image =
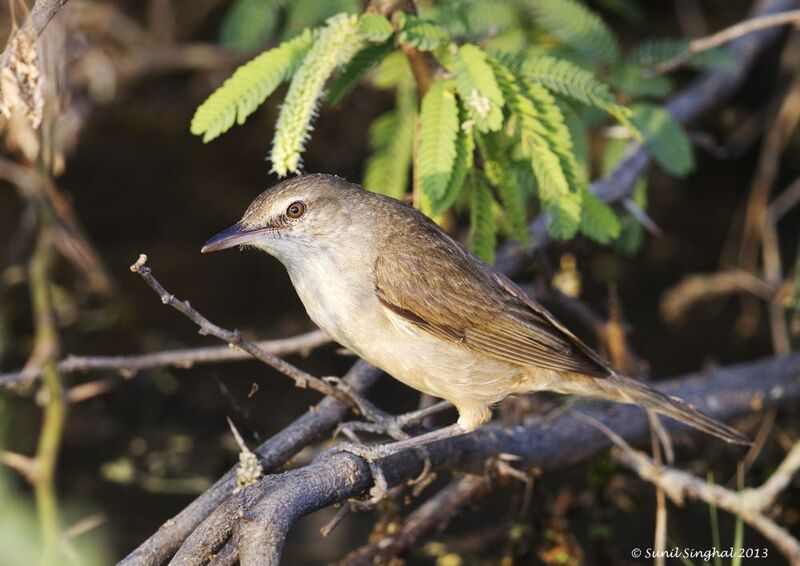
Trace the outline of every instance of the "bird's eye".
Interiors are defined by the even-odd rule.
[[[286,214],[289,218],[296,219],[300,217],[305,213],[306,207],[304,203],[298,201],[291,204],[286,210]]]

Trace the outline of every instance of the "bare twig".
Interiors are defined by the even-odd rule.
[[[66,4],[68,0],[37,0],[28,17],[21,28],[22,32],[33,31],[37,36],[41,35],[49,23],[62,7]],[[8,58],[8,52],[6,48],[0,56],[0,68],[4,67]]]
[[[325,395],[333,397],[351,406],[356,409],[361,410],[361,404],[344,391],[290,364],[273,354],[264,350],[252,342],[244,339],[238,331],[230,331],[212,323],[197,311],[186,301],[181,301],[171,294],[155,279],[149,267],[144,266],[148,258],[143,253],[139,258],[129,269],[140,275],[144,280],[159,296],[164,304],[170,306],[183,314],[198,326],[200,334],[214,336],[240,349],[294,380],[297,387],[304,388],[309,388]]]
[[[130,377],[143,370],[161,367],[190,368],[198,364],[217,363],[252,359],[252,354],[225,346],[169,350],[139,355],[103,356],[68,356],[57,364],[61,374],[82,373],[105,370],[118,372],[125,377]],[[330,342],[330,338],[322,331],[317,330],[287,338],[254,342],[258,347],[267,352],[279,356],[296,353],[306,354],[316,348]],[[41,371],[31,370],[0,374],[0,387],[12,386],[22,382],[41,377]]]
[[[670,322],[675,322],[681,320],[693,306],[699,302],[714,299],[736,293],[746,292],[768,301],[772,300],[777,290],[776,287],[748,272],[741,270],[730,270],[707,274],[687,276],[665,292],[661,300],[661,312],[664,319]]]
[[[785,12],[757,17],[746,20],[706,37],[696,39],[691,41],[686,51],[673,58],[656,65],[653,70],[653,74],[663,74],[676,69],[698,54],[718,47],[749,34],[762,30],[783,25],[800,25],[800,9]]]
[[[647,455],[631,448],[621,438],[617,437],[613,440],[619,448],[615,453],[615,457],[621,462],[635,471],[644,479],[652,483],[664,491],[676,505],[682,505],[686,496],[700,500],[737,515],[745,522],[758,531],[775,545],[787,558],[791,564],[800,564],[800,543],[785,529],[779,526],[763,513],[773,504],[779,494],[787,487],[793,476],[800,467],[800,442],[796,443],[779,467],[763,485],[757,488],[749,488],[736,492],[722,486],[708,483],[702,479],[686,472],[654,463]]]

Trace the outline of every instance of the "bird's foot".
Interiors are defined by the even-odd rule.
[[[360,442],[354,433],[359,431],[385,435],[397,440],[409,439],[409,434],[404,431],[406,427],[419,424],[429,416],[453,406],[448,401],[442,401],[428,407],[396,416],[391,416],[378,409],[367,417],[371,422],[353,421],[340,424],[333,435],[345,434],[351,441]]]

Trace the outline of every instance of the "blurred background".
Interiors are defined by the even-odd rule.
[[[251,200],[276,181],[266,161],[281,96],[273,97],[246,123],[207,145],[188,131],[195,108],[248,56],[220,42],[220,29],[233,4],[226,0],[70,1],[48,27],[63,102],[57,139],[50,140],[56,185],[49,189],[69,222],[69,239],[53,258],[54,301],[61,355],[116,355],[216,344],[161,301],[128,267],[144,252],[161,283],[216,323],[259,339],[286,337],[314,329],[278,261],[253,251],[201,255],[198,250],[209,237],[238,220]],[[762,156],[764,139],[791,87],[797,95],[799,44],[796,30],[768,48],[734,98],[689,127],[697,163],[694,172],[681,180],[650,167],[647,212],[663,234],[646,237],[640,249],[630,254],[580,238],[552,246],[526,269],[522,282],[548,276],[567,273],[580,283],[576,295],[605,318],[613,305],[647,374],[656,379],[774,354],[765,303],[733,292],[695,303],[677,316],[664,309],[664,296],[689,274],[714,273],[734,261],[737,232]],[[225,419],[230,416],[252,447],[281,429],[319,399],[260,363],[247,361],[182,369],[163,368],[126,376],[100,371],[62,376],[69,400],[55,482],[64,526],[72,529],[75,563],[106,564],[121,559],[237,462],[237,449]],[[561,563],[630,563],[630,544],[650,545],[654,504],[651,486],[630,475],[606,456],[552,477],[537,478],[530,505],[520,512],[523,487],[511,488],[483,504],[482,512],[456,521],[446,536],[464,564]],[[0,373],[18,370],[28,362],[36,336],[26,266],[37,243],[32,198],[15,178],[23,142],[6,147],[0,173]],[[39,537],[31,490],[13,456],[35,454],[42,424],[42,394],[37,383],[0,391],[0,444],[7,466],[0,467],[0,564],[34,564]],[[753,4],[747,0],[678,0],[663,2],[601,0],[589,2],[627,45],[655,36],[689,37],[723,28],[744,18]],[[305,157],[305,171],[333,173],[358,183],[363,175],[369,122],[392,106],[392,95],[364,84],[333,107],[323,107]],[[317,531],[332,515],[325,510],[304,520],[291,534],[284,562],[290,565],[332,562],[367,538],[374,516],[351,515],[325,540]],[[706,505],[670,508],[670,538],[685,545],[707,546],[714,528],[730,541],[734,519],[722,513],[715,528]],[[748,481],[758,485],[777,465],[800,428],[797,411],[773,411],[772,433],[748,471]],[[699,437],[681,464],[725,484],[735,477],[737,455],[720,443]],[[354,359],[331,344],[289,360],[316,375],[343,375]],[[795,128],[774,160],[774,192],[778,195],[800,176],[800,137]],[[417,393],[384,378],[369,397],[394,414],[417,407]],[[787,266],[795,264],[800,233],[800,207],[795,207],[780,224],[780,251]],[[783,498],[778,521],[800,533],[800,491],[793,489]],[[411,564],[445,563],[441,548],[431,543],[408,558]],[[596,340],[559,302],[546,305],[589,343]],[[289,12],[280,25],[305,27],[301,12]],[[679,87],[694,75],[682,71],[673,77]],[[763,541],[748,529],[746,540],[754,546]],[[10,30],[10,11],[3,9],[3,30]],[[763,412],[744,430],[757,431]],[[469,546],[485,531],[488,543]],[[784,563],[777,554],[759,564]],[[340,11],[339,1],[330,3],[330,14]],[[25,10],[17,3],[16,18],[21,21]],[[501,524],[505,537],[489,531]]]

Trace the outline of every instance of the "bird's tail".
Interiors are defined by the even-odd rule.
[[[605,397],[615,401],[636,404],[686,424],[729,443],[747,445],[752,443],[748,437],[735,429],[704,413],[679,399],[660,392],[646,384],[637,380],[616,374],[603,379],[596,379],[595,383],[603,388]]]

